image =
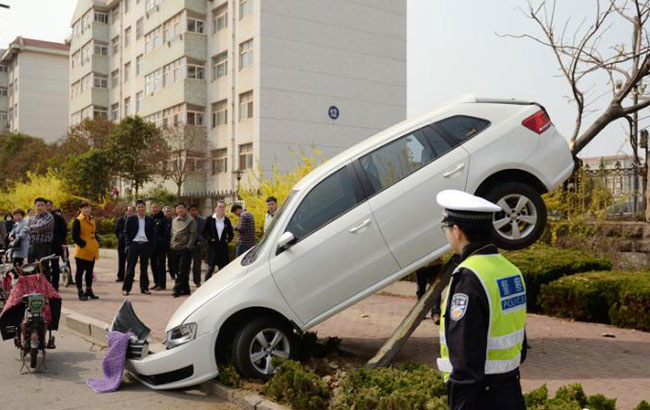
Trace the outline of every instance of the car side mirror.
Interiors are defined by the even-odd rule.
[[[291,232],[287,231],[281,235],[281,236],[278,242],[278,246],[279,250],[285,250],[289,248],[296,242],[296,238],[295,237]]]

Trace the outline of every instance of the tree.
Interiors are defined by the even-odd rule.
[[[106,146],[107,151],[116,176],[130,182],[136,194],[143,185],[162,173],[162,165],[167,156],[168,148],[155,124],[145,121],[138,116],[125,118],[112,128]]]
[[[570,100],[577,109],[575,124],[570,140],[570,149],[575,156],[604,129],[611,123],[623,119],[629,124],[630,140],[634,153],[636,166],[640,165],[637,148],[638,142],[638,111],[650,106],[650,97],[644,96],[645,87],[642,82],[650,73],[650,38],[646,24],[650,15],[650,0],[593,0],[594,14],[589,24],[585,18],[575,24],[569,18],[562,22],[557,19],[557,0],[529,0],[527,9],[520,9],[525,16],[533,21],[541,31],[541,35],[524,34],[516,35],[508,34],[507,37],[524,38],[530,39],[552,50],[563,77],[567,80],[571,90]],[[626,23],[630,31],[630,44],[605,44],[604,36],[611,26]],[[593,108],[594,103],[609,94],[610,98],[604,109],[600,110]],[[605,83],[609,91],[603,94],[595,90],[594,83]],[[584,123],[588,114],[595,114],[596,118],[585,128]],[[646,219],[650,219],[650,211],[646,210]],[[646,190],[646,195],[650,195],[650,190]]]
[[[92,119],[87,119],[75,126],[70,128],[65,136],[55,144],[50,164],[56,168],[61,168],[68,157],[86,152],[92,148],[104,148],[108,142],[113,123],[103,117],[99,117]]]
[[[0,189],[5,189],[14,184],[26,181],[29,172],[39,175],[43,175],[47,172],[46,159],[49,153],[48,147],[42,139],[23,134],[13,133],[9,133],[0,135],[0,170]]]
[[[206,135],[205,127],[185,125],[180,125],[163,129],[163,137],[167,145],[168,150],[164,170],[164,176],[169,178],[176,184],[177,188],[176,196],[180,198],[183,185],[189,176],[202,170],[205,159]]]
[[[111,185],[112,173],[112,166],[109,153],[105,149],[91,148],[88,151],[68,157],[61,167],[61,176],[64,180],[66,184],[66,189],[73,194],[96,201],[100,201],[107,195]]]

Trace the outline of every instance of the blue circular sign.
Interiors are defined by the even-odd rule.
[[[334,120],[338,119],[340,114],[338,107],[334,106],[330,106],[328,110],[328,114],[331,119]]]

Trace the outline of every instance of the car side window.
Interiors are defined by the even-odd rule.
[[[323,180],[307,194],[298,207],[292,217],[287,227],[286,231],[290,232],[299,240],[307,236],[329,222],[335,219],[355,206],[357,201],[353,187],[351,169],[345,167]]]
[[[461,144],[475,135],[482,131],[490,125],[489,121],[479,118],[459,115],[448,118],[436,123],[436,125],[442,128],[454,141],[457,145]]]
[[[450,145],[432,126],[428,126],[404,136],[382,147],[363,157],[359,161],[366,174],[374,192],[378,192],[390,186],[431,162],[451,149]]]

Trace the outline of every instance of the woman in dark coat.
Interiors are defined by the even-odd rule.
[[[226,205],[224,201],[219,201],[215,208],[215,213],[208,217],[206,220],[203,232],[198,233],[203,235],[207,244],[207,260],[208,268],[205,279],[206,282],[212,275],[216,266],[220,270],[228,264],[230,260],[228,245],[234,237],[234,233],[232,224],[229,218],[225,215]]]

